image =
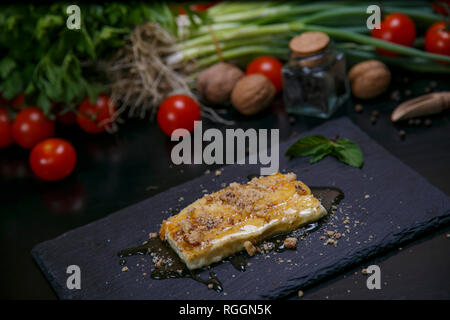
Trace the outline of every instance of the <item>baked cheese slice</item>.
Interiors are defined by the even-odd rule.
[[[211,194],[207,194],[186,207],[177,214],[163,221],[160,231],[161,240],[166,240],[190,269],[200,268],[221,260],[232,254],[244,249],[244,244],[248,241],[254,244],[274,235],[291,231],[301,226],[315,221],[326,215],[326,210],[312,194],[308,186],[296,180],[296,175],[292,173],[284,174],[276,173],[272,175],[253,179],[246,184],[232,183],[227,187]]]

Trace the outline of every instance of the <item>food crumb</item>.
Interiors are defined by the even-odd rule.
[[[216,170],[215,173],[216,176],[220,176],[222,174],[221,170]]]
[[[303,297],[304,294],[302,290],[299,290],[298,292],[298,296],[299,298]]]
[[[364,269],[363,268],[361,272],[363,275],[367,275],[368,274],[368,270],[365,268]]]
[[[129,270],[127,266],[125,266],[122,268],[122,272],[127,272]]]
[[[295,249],[297,247],[298,239],[293,237],[289,237],[284,240],[284,246],[288,249]]]
[[[369,199],[370,197],[371,196],[367,194],[363,197],[366,199]]]
[[[208,289],[213,289],[214,285],[211,283],[208,284]]]
[[[149,239],[156,238],[158,237],[158,234],[154,232],[153,233],[149,233],[148,237],[149,235]]]

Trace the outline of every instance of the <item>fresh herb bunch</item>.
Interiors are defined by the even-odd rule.
[[[95,70],[83,66],[87,65],[92,66],[97,62],[106,59],[124,44],[125,38],[136,25],[149,21],[157,22],[164,28],[176,34],[177,28],[174,15],[168,5],[156,3],[146,4],[139,2],[117,3],[109,2],[102,4],[88,4],[80,5],[81,17],[81,29],[67,29],[66,22],[69,16],[66,12],[69,3],[58,3],[50,5],[14,5],[0,6],[0,93],[6,99],[12,99],[22,92],[25,92],[27,103],[38,105],[46,115],[50,114],[53,103],[62,103],[68,108],[73,108],[88,95],[93,101],[104,87]]]
[[[298,157],[311,156],[310,163],[315,163],[330,155],[335,157],[342,162],[348,165],[359,168],[362,167],[364,161],[362,152],[358,145],[349,139],[338,139],[335,141],[329,139],[321,135],[312,135],[300,139],[291,146],[289,148],[286,152],[286,156]]]

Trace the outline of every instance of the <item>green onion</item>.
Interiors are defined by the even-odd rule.
[[[426,52],[418,49],[404,46],[374,38],[368,35],[370,31],[365,25],[365,20],[368,16],[366,9],[370,2],[358,1],[343,1],[312,3],[304,1],[300,3],[266,2],[257,5],[253,3],[221,3],[208,9],[208,26],[203,26],[192,32],[188,38],[177,43],[173,48],[173,54],[166,60],[171,63],[177,63],[199,59],[196,64],[200,69],[218,61],[217,47],[213,40],[214,35],[225,59],[246,59],[250,55],[267,54],[271,53],[280,58],[287,57],[288,51],[287,42],[294,36],[305,31],[320,31],[326,33],[338,43],[343,42],[347,43],[346,53],[351,52],[350,42],[354,44],[359,55],[363,51],[369,51],[371,58],[385,58],[375,53],[375,47],[398,53],[406,57],[383,59],[390,64],[401,66],[411,69],[406,63],[397,61],[412,58],[407,62],[418,64],[414,69],[421,72],[448,72],[447,68],[434,61],[450,62],[450,57]],[[401,12],[409,15],[412,19],[421,23],[431,24],[442,18],[430,10],[430,5],[425,1],[417,1],[412,7],[408,1],[384,1],[384,13]],[[420,46],[421,42],[417,41],[415,46]],[[270,41],[271,37],[278,41]],[[332,22],[334,26],[328,26]]]

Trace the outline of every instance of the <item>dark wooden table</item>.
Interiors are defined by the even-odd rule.
[[[54,183],[42,182],[33,176],[27,164],[28,152],[17,147],[0,150],[0,248],[3,260],[0,265],[1,297],[11,299],[53,299],[57,297],[31,258],[30,251],[33,246],[42,241],[53,238],[67,231],[95,220],[202,174],[208,169],[215,169],[204,165],[171,166],[170,149],[173,144],[164,136],[155,123],[141,120],[130,120],[114,135],[105,134],[94,136],[82,133],[76,128],[57,127],[57,135],[71,140],[77,149],[78,161],[75,172],[66,180]],[[448,226],[407,245],[328,280],[312,288],[305,288],[304,299],[402,299],[421,298],[450,299],[450,240],[446,236],[450,231]],[[354,111],[354,101],[350,101],[335,116],[347,115],[368,134],[405,163],[420,173],[444,192],[450,195],[450,113],[429,117],[433,122],[431,126],[402,124],[394,126],[389,119],[390,112],[400,102],[395,99],[398,94],[400,101],[434,90],[450,90],[449,76],[418,75],[395,72],[394,80],[388,93],[374,101],[363,103],[364,110],[361,114]],[[279,97],[270,110],[251,118],[244,118],[231,111],[230,115],[236,119],[238,128],[280,128],[281,140],[320,124],[323,120],[300,117],[293,118],[286,115]],[[381,268],[382,290],[367,290],[365,276],[361,274],[361,268],[371,264],[378,264]],[[370,123],[371,114],[376,109],[380,114],[376,124]],[[406,131],[406,137],[403,141],[398,134],[399,129]],[[217,126],[206,121],[203,126]]]

